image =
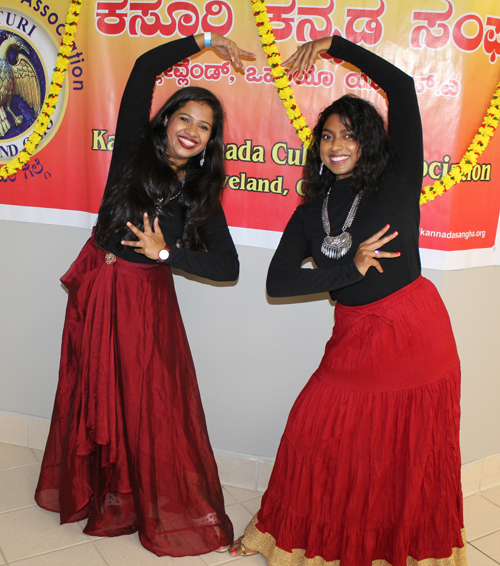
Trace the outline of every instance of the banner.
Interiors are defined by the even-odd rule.
[[[249,0],[84,0],[76,39],[58,108],[36,153],[21,171],[0,182],[0,219],[90,227],[95,222],[114,142],[114,131],[121,94],[137,56],[162,43],[208,30],[232,37],[242,48],[256,53],[256,59],[245,61],[245,72],[239,72],[209,48],[165,71],[158,77],[152,113],[177,89],[193,84],[210,89],[222,100],[226,113],[225,152],[227,176],[223,204],[236,244],[275,248],[283,229],[300,200],[305,152],[282,107],[260,44]],[[412,3],[390,0],[274,0],[267,6],[283,61],[303,42],[336,33],[377,53],[415,78],[424,127],[425,159],[423,166],[423,187],[438,181],[461,159],[482,122],[500,76],[500,6],[497,0],[416,0]],[[0,165],[18,154],[29,136],[51,80],[68,4],[65,0],[0,0]],[[496,134],[465,181],[421,208],[420,246],[424,268],[453,269],[500,263],[498,248],[500,204],[500,134]],[[325,57],[317,61],[308,75],[292,84],[296,99],[311,129],[320,110],[348,91],[371,100],[385,117],[387,112],[385,95],[378,85],[352,65]],[[28,96],[18,76],[21,63],[36,80],[37,90]]]

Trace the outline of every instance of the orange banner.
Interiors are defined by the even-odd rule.
[[[277,95],[256,30],[249,0],[142,1],[124,0],[83,0],[82,13],[65,83],[57,110],[36,154],[23,169],[0,183],[0,218],[91,227],[101,199],[114,140],[114,131],[119,101],[133,63],[140,54],[165,41],[210,30],[232,37],[245,49],[256,52],[256,60],[247,61],[244,73],[238,72],[210,49],[168,68],[157,80],[153,111],[176,89],[189,85],[205,86],[221,98],[226,111],[225,150],[227,173],[224,207],[236,243],[274,248],[289,217],[299,202],[305,153]],[[336,33],[379,54],[415,78],[424,127],[425,159],[423,166],[423,187],[443,177],[461,158],[481,124],[500,76],[500,8],[495,0],[418,0],[410,3],[388,0],[277,0],[267,5],[282,58],[293,52],[298,43]],[[37,79],[38,99],[43,102],[55,62],[67,8],[66,0],[0,0],[0,63],[6,71],[0,75],[0,163],[5,163],[20,152],[39,111],[35,98],[26,96],[14,71],[22,62]],[[498,133],[464,182],[422,207],[421,246],[423,266],[444,269],[500,263],[496,248],[500,207],[500,175],[495,157],[500,156]],[[348,91],[372,100],[385,116],[386,106],[385,94],[365,75],[346,62],[324,59],[317,61],[307,77],[293,84],[295,96],[309,125],[313,127],[319,110]]]

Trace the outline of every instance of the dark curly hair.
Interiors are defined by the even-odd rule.
[[[352,132],[353,139],[359,143],[360,155],[353,169],[352,180],[352,190],[355,194],[362,192],[366,195],[370,195],[376,192],[382,174],[391,156],[391,149],[390,140],[383,120],[373,104],[352,94],[348,94],[341,97],[321,112],[313,132],[313,143],[307,152],[306,164],[304,170],[305,182],[302,187],[305,202],[325,196],[328,190],[335,181],[335,176],[327,167],[323,167],[322,176],[319,172],[321,163],[320,146],[323,129],[328,118],[333,114],[337,114],[343,124]]]
[[[140,143],[120,167],[117,174],[108,182],[98,216],[95,237],[99,244],[104,245],[117,233],[121,233],[121,239],[135,239],[135,235],[125,226],[128,220],[143,231],[143,212],[147,213],[152,223],[159,212],[168,215],[169,200],[178,190],[178,177],[167,154],[166,120],[178,110],[191,101],[209,104],[213,114],[213,121],[210,138],[206,146],[205,161],[202,168],[199,154],[191,157],[183,168],[185,172],[185,183],[177,200],[184,214],[184,232],[181,243],[184,248],[197,250],[204,248],[205,225],[216,211],[225,178],[223,155],[223,129],[224,113],[220,102],[216,96],[206,89],[198,87],[186,87],[175,92],[167,101],[145,128]],[[157,210],[158,199],[163,199],[161,209]]]

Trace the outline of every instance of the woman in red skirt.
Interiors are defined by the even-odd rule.
[[[280,446],[271,479],[260,508],[241,539],[232,545],[233,556],[260,551],[272,566],[348,566],[465,565],[459,442],[460,367],[449,318],[435,287],[421,276],[418,244],[423,152],[421,123],[413,78],[372,53],[337,36],[306,43],[289,59],[290,72],[305,72],[320,51],[352,63],[383,88],[389,101],[388,134],[380,115],[371,104],[351,95],[341,97],[321,113],[307,158],[305,198],[288,223],[269,270],[267,285],[270,296],[281,297],[329,291],[336,304],[336,323],[321,364],[294,403]],[[313,257],[318,269],[301,269],[301,265],[307,257]]]
[[[138,531],[142,545],[158,555],[182,556],[203,554],[228,545],[233,539],[232,525],[224,510],[223,496],[209,440],[193,364],[174,289],[171,267],[218,281],[232,281],[238,277],[239,263],[219,199],[225,178],[223,160],[223,110],[217,98],[205,89],[190,87],[176,91],[150,122],[149,113],[157,74],[210,45],[240,68],[242,51],[233,42],[217,34],[200,34],[160,46],[139,57],[128,81],[120,106],[114,149],[107,185],[94,233],[61,281],[69,291],[58,390],[35,500],[42,508],[60,513],[61,523],[89,520],[83,532],[97,536],[115,536]]]

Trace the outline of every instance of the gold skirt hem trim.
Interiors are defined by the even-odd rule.
[[[321,556],[310,558],[305,557],[305,550],[301,549],[293,549],[291,553],[279,548],[276,544],[276,540],[268,533],[263,533],[256,528],[257,520],[257,513],[246,528],[243,543],[248,549],[259,551],[267,560],[269,566],[340,566],[340,560],[328,561],[324,560]],[[454,548],[451,556],[444,558],[427,558],[419,561],[410,556],[407,557],[406,566],[467,566],[466,549],[465,528],[461,532],[464,545],[462,548]],[[391,566],[391,564],[383,559],[372,561],[372,566]]]

